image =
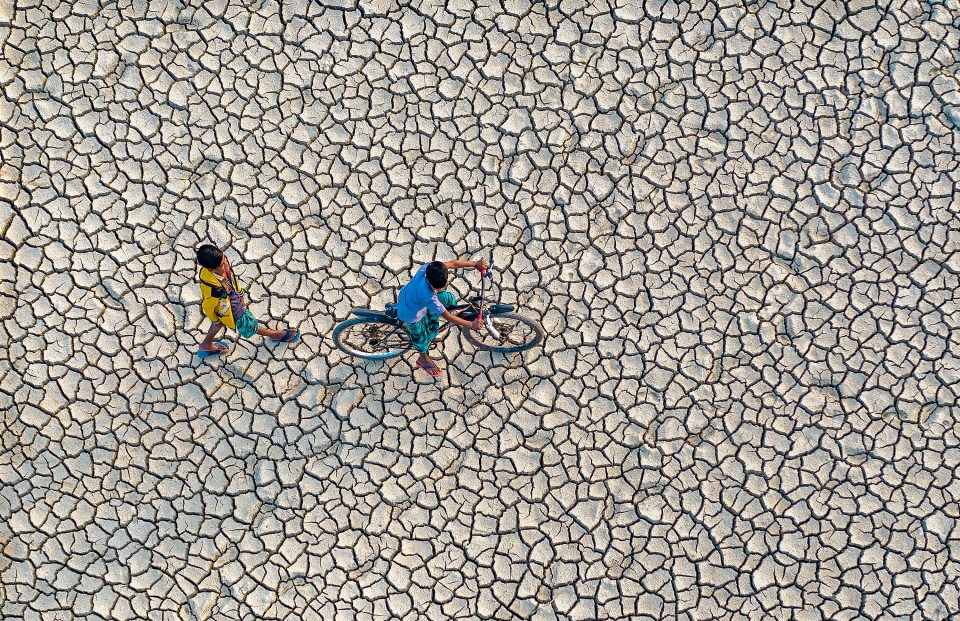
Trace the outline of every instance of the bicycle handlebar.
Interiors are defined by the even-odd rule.
[[[492,257],[491,259],[488,263],[488,265],[487,269],[479,269],[481,276],[482,277],[486,276],[493,271],[493,262]]]

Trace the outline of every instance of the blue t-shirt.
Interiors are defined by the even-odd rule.
[[[426,279],[426,271],[429,264],[424,264],[415,274],[411,281],[400,290],[398,298],[397,316],[402,322],[413,323],[422,320],[428,311],[438,315],[442,314],[446,309],[438,299],[437,294]]]

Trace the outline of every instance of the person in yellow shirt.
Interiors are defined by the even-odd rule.
[[[243,290],[223,252],[214,245],[204,244],[197,249],[197,261],[200,266],[199,280],[202,301],[201,306],[206,316],[213,322],[199,348],[199,354],[202,359],[213,355],[227,353],[230,349],[225,341],[213,341],[223,328],[229,328],[237,331],[241,337],[248,338],[257,334],[282,342],[296,342],[300,337],[300,329],[290,328],[282,330],[272,330],[260,324],[256,317],[246,308],[243,297]]]

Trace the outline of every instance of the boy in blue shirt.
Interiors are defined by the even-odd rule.
[[[443,290],[447,285],[449,269],[472,267],[478,270],[485,270],[490,266],[485,259],[475,261],[456,260],[444,262],[436,261],[423,265],[416,273],[409,283],[400,290],[398,298],[397,317],[406,323],[412,345],[420,354],[415,364],[433,377],[439,377],[443,372],[427,355],[430,343],[439,331],[440,318],[457,325],[479,331],[482,326],[482,319],[478,316],[473,322],[451,314],[447,309],[456,305],[456,298],[452,293]]]

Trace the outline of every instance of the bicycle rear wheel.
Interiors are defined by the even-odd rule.
[[[354,356],[372,360],[382,360],[399,356],[408,350],[411,346],[408,333],[404,326],[395,322],[365,317],[361,317],[348,320],[336,326],[332,334],[333,342],[341,351]]]
[[[535,322],[531,320],[512,313],[487,316],[486,321],[491,322],[494,328],[498,333],[500,338],[495,338],[485,327],[479,332],[468,329],[463,329],[466,339],[478,349],[488,351],[503,353],[511,353],[525,351],[537,345],[542,339],[544,335],[543,329]]]

